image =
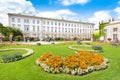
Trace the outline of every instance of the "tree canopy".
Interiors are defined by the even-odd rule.
[[[1,33],[6,37],[8,37],[11,33],[15,36],[19,36],[23,34],[22,33],[19,29],[6,26],[2,26],[4,25],[1,23],[0,24],[0,33]]]

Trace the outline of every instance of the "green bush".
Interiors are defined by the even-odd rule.
[[[2,57],[2,62],[5,63],[16,61],[22,59],[22,54],[20,53],[15,53],[13,54],[3,54]]]
[[[9,41],[9,37],[7,36],[3,38],[3,41]]]
[[[20,41],[20,38],[23,36],[15,36],[14,39],[16,41]]]
[[[40,43],[36,43],[36,45],[40,46],[42,44]]]
[[[103,50],[101,46],[92,46],[93,51],[94,50],[97,50],[102,51]]]
[[[73,40],[76,41],[77,39],[77,37],[74,37]]]
[[[61,37],[57,37],[56,36],[55,41],[63,41],[63,38]]]

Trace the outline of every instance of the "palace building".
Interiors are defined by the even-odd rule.
[[[107,41],[108,38],[111,38],[111,41],[116,42],[116,41],[120,41],[120,20],[114,20],[116,21],[111,21],[109,24],[109,25],[104,28],[105,32],[105,40]]]
[[[47,37],[51,37],[53,38],[60,37],[69,39],[72,38],[76,37],[82,39],[91,39],[94,31],[94,24],[92,23],[78,21],[74,21],[61,19],[48,18],[35,16],[33,15],[19,14],[21,13],[17,14],[13,13],[8,13],[8,18],[9,26],[17,28],[19,28],[22,32],[25,38],[26,37],[35,37],[41,39],[43,39]]]

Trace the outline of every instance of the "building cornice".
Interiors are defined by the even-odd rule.
[[[49,18],[36,16],[34,15],[30,15],[24,14],[18,13],[20,14],[12,13],[8,13],[8,16],[12,15],[15,16],[19,16],[23,17],[36,18],[41,19],[45,20],[43,19],[52,20],[60,21],[69,22],[80,23],[84,24],[88,24],[95,25],[94,23],[82,22],[78,21],[74,21],[61,19]]]

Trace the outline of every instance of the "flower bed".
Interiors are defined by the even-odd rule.
[[[41,56],[41,57],[36,60],[37,65],[40,65],[43,69],[45,71],[51,73],[59,73],[63,72],[68,74],[79,75],[83,75],[89,73],[93,71],[101,70],[107,68],[108,64],[108,60],[102,56],[101,55],[90,52],[84,51],[77,51],[77,54],[75,54],[68,56],[64,58],[60,57],[61,56],[57,56],[50,54],[45,54]]]

